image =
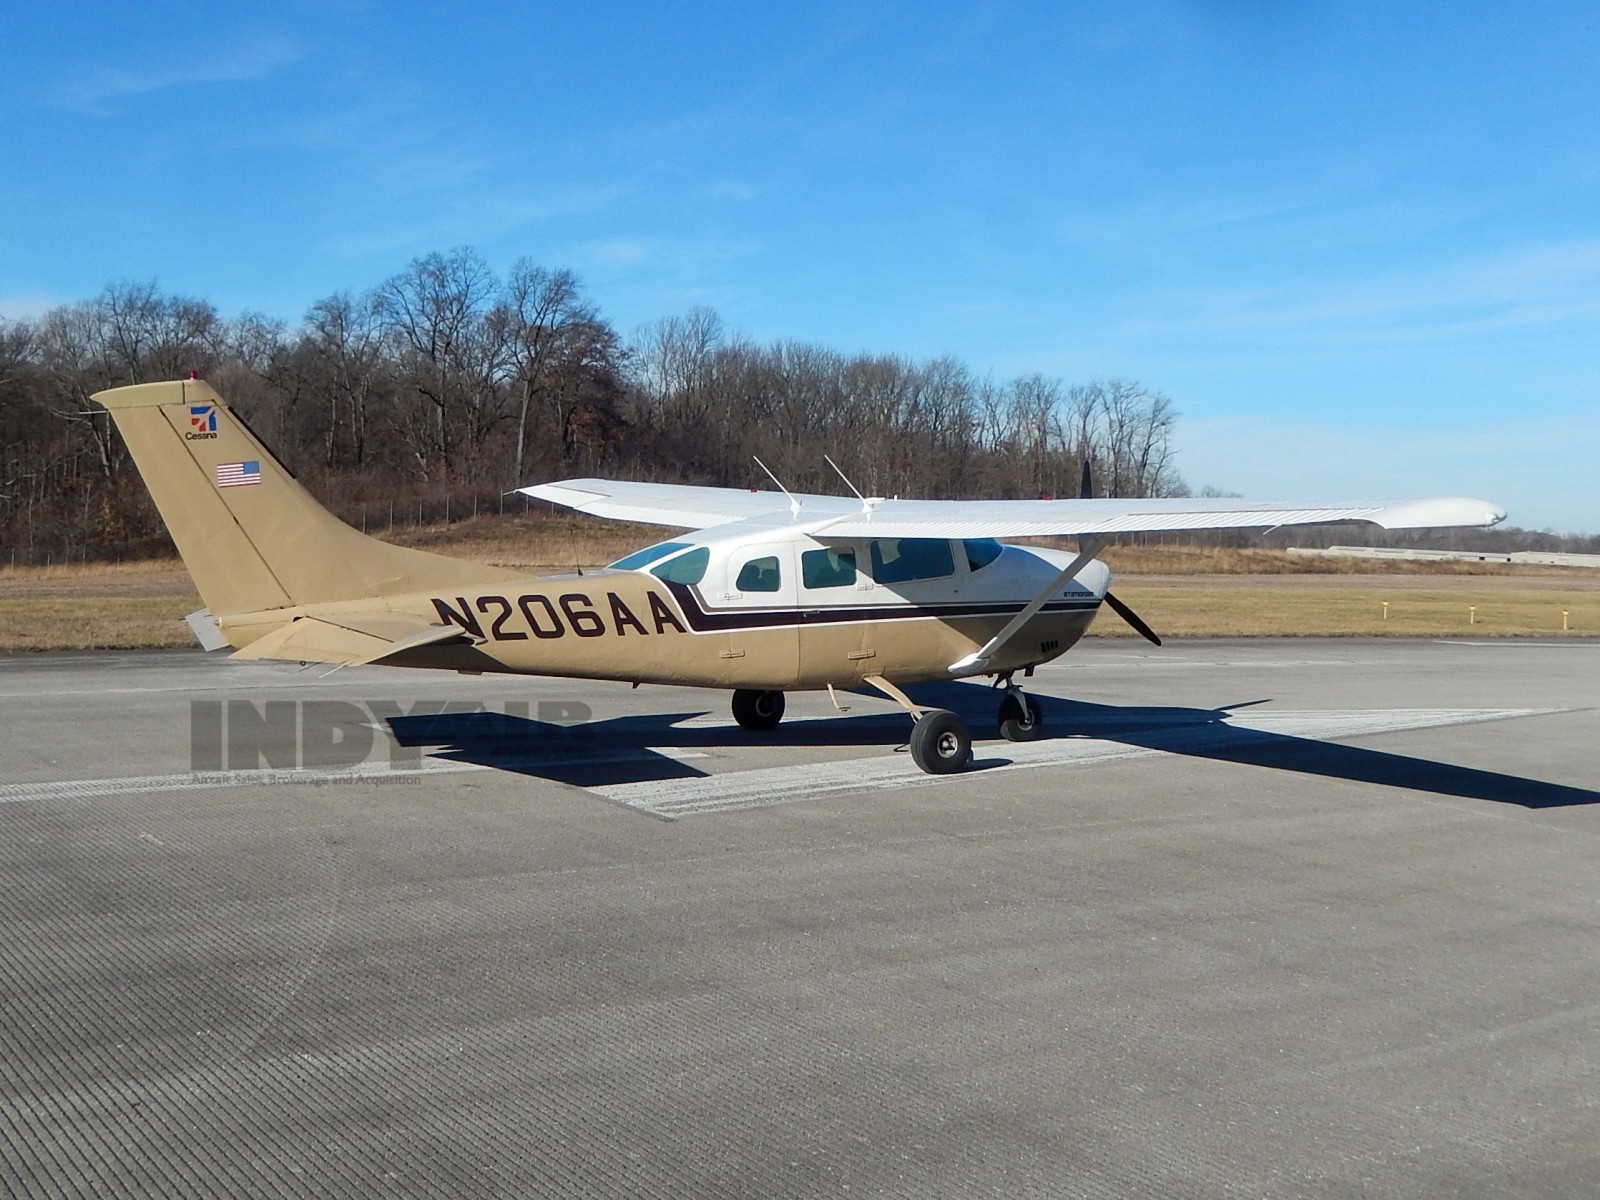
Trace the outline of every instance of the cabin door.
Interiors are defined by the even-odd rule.
[[[730,676],[779,690],[796,677],[799,663],[798,598],[797,566],[793,543],[750,544],[734,550],[725,558],[722,585],[712,596],[726,629],[726,644],[721,653],[729,660]]]

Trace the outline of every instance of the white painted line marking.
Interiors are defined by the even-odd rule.
[[[703,777],[596,786],[586,789],[599,797],[660,819],[773,806],[847,793],[929,786],[971,776],[932,776],[919,771],[905,753],[835,762],[733,771]],[[0,784],[0,803],[90,799],[113,796],[214,790],[234,787],[379,783],[471,772],[582,766],[582,758],[526,758],[493,765],[425,757],[420,768],[395,768],[379,761],[336,772],[307,769],[223,771]],[[1309,739],[1333,739],[1557,713],[1562,709],[1416,709],[1242,712],[1216,724],[1153,726],[1141,732],[1174,741],[1196,734],[1225,737],[1227,730],[1262,732]],[[986,742],[974,748],[977,761],[1001,757],[1009,761],[988,770],[1008,771],[1087,764],[1160,755],[1167,751],[1086,736],[1025,743]],[[603,762],[647,761],[652,755],[682,761],[708,758],[703,752],[672,747],[649,747],[603,755]]]
[[[466,772],[514,770],[582,766],[586,762],[644,762],[657,755],[677,761],[707,758],[706,753],[672,747],[648,747],[585,759],[578,756],[510,759],[501,764],[484,764],[425,757],[420,768],[397,768],[381,762],[365,763],[352,768],[331,771],[308,768],[201,771],[142,776],[30,782],[0,785],[0,804],[55,800],[76,800],[125,795],[201,791],[254,786],[328,786],[365,783],[384,783]]]
[[[1579,649],[1600,650],[1600,643],[1590,636],[1582,635],[1574,635],[1571,640],[1547,641],[1525,641],[1518,638],[1509,638],[1494,640],[1479,640],[1439,639],[1439,644],[1483,648],[1526,648]]]
[[[887,718],[903,717],[903,711],[886,703],[870,709],[863,705],[858,711],[840,712],[831,710],[801,714],[790,711],[788,718],[792,721],[803,720],[808,723],[819,721],[860,718],[866,716],[878,715]],[[731,717],[708,714],[702,716],[687,718],[674,723],[672,729],[731,729],[738,728],[737,722]]]
[[[905,754],[883,758],[727,772],[702,778],[593,787],[588,790],[618,804],[664,819],[786,804],[839,794],[927,786],[972,776],[923,774]],[[1228,729],[1314,739],[1329,739],[1549,714],[1562,709],[1420,710],[1339,710],[1238,715],[1222,723]],[[1160,755],[1164,750],[1087,737],[1023,743],[986,743],[973,748],[976,761],[1002,756],[1009,762],[989,770],[1007,771],[1087,764]],[[1215,724],[1153,727],[1143,732],[1176,741],[1199,731],[1218,736]]]

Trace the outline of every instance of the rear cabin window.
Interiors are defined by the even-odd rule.
[[[998,540],[991,538],[983,539],[967,539],[962,542],[970,572],[975,572],[990,564],[1002,554],[1004,548]]]
[[[668,542],[647,547],[628,555],[610,564],[611,568],[623,570],[633,570],[641,568],[670,554],[688,547],[690,543]]]
[[[708,547],[698,547],[669,560],[652,569],[650,573],[666,582],[690,585],[698,584],[704,579],[710,555]]]
[[[777,556],[765,556],[747,561],[740,570],[735,583],[735,590],[743,592],[778,592],[781,584],[779,564]]]
[[[888,584],[951,576],[955,569],[949,541],[942,539],[902,538],[874,540],[871,544],[872,572],[875,583]]]
[[[803,585],[809,589],[821,589],[848,586],[856,582],[855,550],[851,549],[822,548],[803,552],[801,556]]]

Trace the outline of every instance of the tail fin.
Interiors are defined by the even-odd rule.
[[[356,531],[329,513],[271,455],[209,385],[196,379],[121,387],[96,394],[93,399],[109,410],[209,611],[220,615],[284,607],[394,595],[518,577],[515,572],[386,544]]]

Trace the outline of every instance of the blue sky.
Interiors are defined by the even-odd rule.
[[[501,271],[520,256],[573,271],[620,330],[704,303],[745,334],[916,356],[955,354],[982,373],[1133,377],[1174,397],[1180,470],[1189,481],[1268,498],[1474,493],[1504,503],[1521,526],[1600,533],[1600,6],[1586,3],[1363,3],[1179,0],[1066,3],[514,4],[48,4],[25,0],[9,20],[0,119],[8,167],[0,177],[0,315],[21,318],[127,278],[292,320],[328,292],[376,284],[418,254],[471,244]]]

